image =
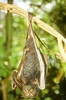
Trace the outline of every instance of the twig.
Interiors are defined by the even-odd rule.
[[[26,18],[27,20],[28,16],[28,12],[27,12],[24,10],[20,8],[15,5],[11,4],[7,4],[3,3],[0,2],[0,9],[4,9],[3,10],[11,12],[11,13],[20,15]],[[33,21],[41,28],[55,37],[56,37],[56,38],[60,36],[60,38],[64,41],[62,42],[66,43],[66,41],[64,37],[55,30],[50,26],[44,22],[43,22],[37,18],[35,17],[33,17]]]
[[[37,38],[44,47],[49,51],[49,49],[46,43],[45,42],[43,43],[36,33],[37,32],[34,32]]]
[[[48,25],[48,24],[46,24],[45,22],[43,22],[37,18],[34,15],[33,20],[41,28],[45,31],[57,38],[58,41],[58,45],[60,45],[60,43],[61,43],[61,48],[60,48],[60,46],[59,46],[59,50],[60,50],[61,54],[65,62],[66,61],[66,53],[61,51],[61,48],[62,48],[63,50],[65,49],[63,49],[63,45],[62,45],[62,42],[64,42],[64,44],[66,44],[66,39],[58,32],[56,30],[54,30],[55,29]],[[2,3],[0,2],[0,9],[6,10],[5,11],[9,11],[10,13],[12,13],[12,14],[17,14],[26,18],[26,19],[28,19],[28,12],[25,11],[26,11],[16,6],[16,5],[13,5],[13,4],[5,4],[5,3]],[[60,39],[62,42],[59,43],[59,40],[58,39]],[[65,56],[64,56],[65,55]]]
[[[6,83],[3,79],[2,83],[2,87],[3,95],[3,100],[7,100],[7,96],[6,89]]]
[[[63,56],[64,60],[65,62],[66,60],[66,53],[64,51],[62,41],[58,36],[58,45],[61,55]],[[62,55],[62,54],[63,54],[64,55]]]

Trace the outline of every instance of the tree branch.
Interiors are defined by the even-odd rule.
[[[63,47],[62,42],[64,42],[65,45],[66,43],[66,39],[58,32],[53,28],[44,22],[43,22],[34,16],[33,19],[34,22],[41,28],[45,31],[57,38],[59,47],[60,52],[65,62],[66,62],[66,53],[62,51],[65,49]],[[27,20],[28,18],[28,12],[27,12],[24,10],[16,6],[17,5],[3,3],[0,2],[0,9],[5,10],[7,12],[8,11],[13,14],[17,14],[26,18]],[[58,39],[60,39],[62,41],[61,43]],[[61,48],[60,46],[61,44]],[[61,50],[62,48],[63,50]],[[64,55],[65,55],[65,56],[64,57]]]

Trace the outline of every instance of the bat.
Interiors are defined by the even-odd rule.
[[[28,29],[26,41],[25,46],[23,52],[23,57],[21,61],[17,71],[15,70],[13,71],[12,76],[12,87],[14,90],[17,86],[22,92],[22,96],[26,98],[35,98],[39,93],[39,91],[45,89],[46,75],[46,65],[47,67],[45,57],[43,56],[41,52],[38,48],[35,40],[34,32],[32,26],[32,19],[34,15],[33,14],[29,12],[28,15]]]

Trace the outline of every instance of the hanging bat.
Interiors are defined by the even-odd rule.
[[[17,86],[22,92],[23,97],[28,98],[32,98],[36,97],[39,93],[39,91],[45,89],[46,73],[46,65],[47,67],[45,59],[40,51],[37,46],[36,43],[34,35],[34,32],[32,26],[32,17],[33,17],[32,13],[28,13],[28,29],[26,42],[23,53],[23,59],[22,59],[17,71],[13,71],[12,78],[12,87],[14,90]]]

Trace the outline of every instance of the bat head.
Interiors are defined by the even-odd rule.
[[[23,85],[23,90],[22,88],[23,96],[26,98],[34,98],[39,94],[39,90],[38,86],[32,84],[30,85]]]

